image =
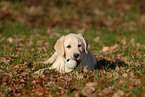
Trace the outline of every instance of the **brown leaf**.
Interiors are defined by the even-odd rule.
[[[130,43],[134,46],[135,39],[133,37],[130,41]]]
[[[120,90],[119,90],[115,93],[114,93],[112,97],[123,97],[124,93],[124,91]]]
[[[140,97],[145,97],[145,93],[141,93],[137,96]]]
[[[86,73],[88,72],[87,67],[86,65],[84,68],[83,66],[83,72]]]
[[[0,68],[0,73],[4,73],[5,72],[1,69]]]
[[[85,86],[91,87],[95,87],[99,84],[95,82],[89,82],[85,84],[87,85]]]
[[[129,74],[125,73],[121,75],[124,77],[124,78],[129,76],[127,75]]]
[[[104,88],[103,91],[103,93],[107,95],[113,93],[114,91],[110,88]]]
[[[82,95],[89,97],[90,97],[95,90],[95,88],[93,87],[87,87],[87,86],[81,90]]]
[[[110,46],[110,50],[113,50],[117,48],[118,46],[118,44],[113,45],[111,48]]]
[[[119,83],[120,84],[122,85],[126,82],[124,80],[120,80]]]
[[[43,96],[45,93],[45,91],[42,86],[38,84],[39,85],[35,85],[37,86],[31,91],[34,91],[36,97],[37,96]]]
[[[140,85],[141,84],[141,80],[139,79],[132,79],[132,80],[136,86]]]
[[[109,47],[103,47],[102,51],[105,52],[109,50]]]
[[[10,43],[14,42],[13,41],[13,38],[11,37],[10,37],[6,40]]]
[[[123,39],[119,42],[123,45],[126,45],[126,41],[127,40]]]
[[[85,32],[85,28],[83,28],[77,31],[79,33],[84,33]]]
[[[136,97],[136,95],[132,94],[131,94],[127,97]],[[140,96],[139,95],[139,97],[140,97]]]
[[[9,64],[9,60],[5,60],[7,59],[3,57],[0,57],[0,62],[2,62],[6,64]]]
[[[96,41],[95,42],[99,43],[100,41],[100,37],[98,36],[92,40]]]
[[[83,79],[83,75],[84,76],[82,73],[78,73],[78,71],[76,71],[76,75],[77,79],[80,79],[78,80]]]
[[[50,34],[50,38],[59,37],[62,35],[60,33],[56,33],[54,32]]]

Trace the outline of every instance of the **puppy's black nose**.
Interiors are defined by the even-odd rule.
[[[79,56],[79,54],[78,53],[74,53],[73,57],[74,55],[74,58],[78,58]]]
[[[65,60],[68,62],[71,60],[69,59]]]

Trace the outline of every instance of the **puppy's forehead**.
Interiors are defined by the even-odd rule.
[[[65,35],[65,39],[64,44],[66,45],[71,44],[69,45],[73,44],[77,44],[81,43],[81,39],[76,35],[70,34],[66,36]]]

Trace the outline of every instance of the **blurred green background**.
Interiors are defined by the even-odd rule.
[[[1,0],[0,3],[0,29],[1,33],[4,29],[3,27],[5,23],[10,25],[16,22],[29,26],[41,27],[45,27],[49,30],[55,29],[58,28],[63,28],[66,32],[70,32],[70,29],[76,32],[76,31],[80,32],[87,31],[98,31],[98,33],[105,32],[103,31],[118,33],[127,33],[131,32],[131,33],[135,32],[138,33],[144,31],[145,22],[145,1],[143,0]]]

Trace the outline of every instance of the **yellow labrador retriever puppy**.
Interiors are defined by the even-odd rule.
[[[46,64],[50,63],[51,64],[53,65],[48,69],[56,69],[60,72],[62,73],[69,72],[70,72],[75,69],[79,70],[82,69],[83,66],[86,66],[88,70],[93,70],[95,68],[96,64],[96,60],[92,53],[88,50],[88,43],[86,39],[80,34],[69,34],[65,36],[63,36],[59,39],[57,41],[54,47],[56,51],[55,52],[49,59],[44,62]],[[70,63],[69,66],[67,66],[67,62]]]

